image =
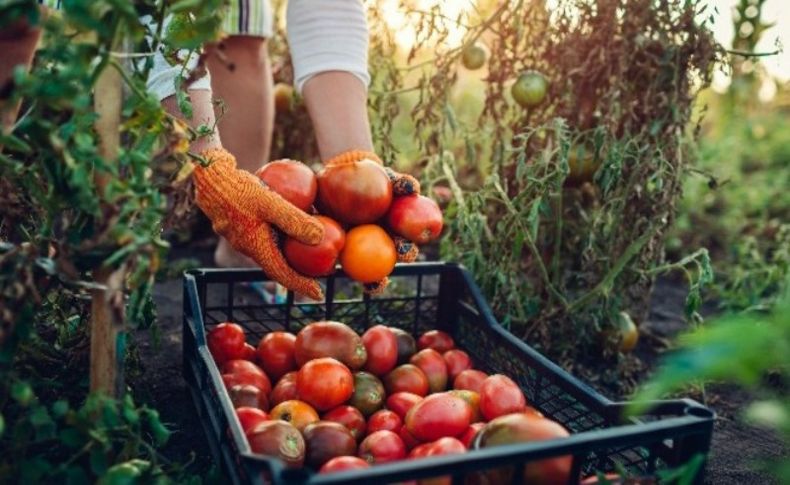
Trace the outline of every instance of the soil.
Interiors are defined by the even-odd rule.
[[[182,375],[182,289],[180,276],[172,275],[155,285],[154,296],[158,314],[158,337],[148,331],[140,331],[136,339],[142,368],[130,383],[138,399],[155,406],[174,432],[164,452],[166,456],[179,462],[192,461],[191,471],[204,476],[210,470],[215,470],[209,448]],[[714,385],[706,388],[706,401],[717,413],[711,451],[707,465],[706,484],[764,484],[773,482],[767,475],[756,470],[760,459],[787,456],[788,451],[777,436],[768,431],[743,424],[737,417],[753,398],[750,394],[732,386]],[[655,366],[661,353],[676,334],[686,328],[682,313],[685,292],[682,284],[668,280],[660,280],[654,289],[649,319],[641,325],[641,338],[636,355],[643,362],[646,376]],[[202,265],[211,266],[210,242],[202,246],[171,250],[172,262],[186,257],[198,260]],[[622,398],[607,391],[601,391],[613,398]],[[699,400],[702,396],[690,396]]]

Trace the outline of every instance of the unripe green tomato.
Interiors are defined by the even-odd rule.
[[[522,73],[518,78],[511,88],[511,93],[516,102],[525,109],[539,105],[545,99],[549,86],[548,81],[542,73],[533,70],[529,70]]]
[[[470,70],[475,70],[481,68],[486,62],[488,54],[486,49],[482,45],[475,43],[464,48],[461,60],[464,67]]]

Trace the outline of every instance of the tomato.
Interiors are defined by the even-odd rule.
[[[287,113],[292,111],[293,105],[295,98],[294,93],[294,89],[291,85],[284,83],[276,83],[273,89],[275,109],[276,113]]]
[[[276,405],[282,402],[290,400],[296,400],[298,397],[296,382],[297,372],[289,372],[282,377],[275,385],[270,395],[270,398],[272,405]]]
[[[251,450],[255,453],[279,458],[290,468],[298,468],[303,465],[305,454],[305,442],[300,432],[289,423],[281,421],[269,421],[257,425],[247,436]]]
[[[319,473],[329,473],[350,470],[363,469],[371,467],[365,460],[355,456],[340,456],[332,459],[327,462],[320,468]]]
[[[468,390],[452,390],[447,392],[463,399],[470,407],[472,413],[471,420],[473,422],[481,421],[483,419],[479,409],[480,395],[476,392]]]
[[[253,362],[256,360],[256,351],[255,347],[250,344],[245,342],[244,346],[243,359],[248,361]]]
[[[401,419],[405,419],[405,416],[412,407],[423,399],[423,397],[414,393],[404,392],[399,392],[389,395],[386,401],[386,407],[398,414]]]
[[[324,226],[324,233],[320,242],[316,245],[309,245],[291,237],[286,237],[283,247],[283,253],[287,261],[292,268],[301,274],[312,277],[328,276],[334,272],[341,251],[345,244],[345,232],[337,222],[325,216],[314,216]]]
[[[376,412],[383,406],[385,398],[385,390],[382,382],[375,376],[368,372],[358,372],[354,374],[354,391],[348,402],[348,404],[360,410],[364,416],[369,416]]]
[[[386,216],[387,225],[395,233],[417,244],[427,244],[440,236],[443,225],[443,218],[441,210],[436,202],[429,198],[422,195],[409,195],[395,198]]]
[[[258,408],[246,407],[236,408],[236,414],[243,431],[247,433],[259,424],[263,422],[269,421],[269,417],[267,413]]]
[[[420,351],[411,358],[410,362],[422,370],[428,379],[429,385],[429,392],[434,393],[444,391],[447,386],[448,374],[446,364],[441,354],[432,349],[428,348]]]
[[[462,454],[466,452],[467,448],[462,442],[455,438],[451,437],[444,437],[425,445],[425,450],[419,453],[420,457],[428,457],[455,454]],[[418,485],[451,485],[452,481],[452,477],[448,475],[420,480]]]
[[[368,329],[362,336],[362,341],[365,346],[368,358],[364,369],[369,372],[378,376],[384,375],[393,369],[397,363],[398,351],[398,341],[391,329],[383,325],[377,325]]]
[[[239,383],[243,380],[247,383],[255,386],[259,388],[268,395],[271,390],[271,384],[269,379],[262,369],[250,361],[237,359],[228,361],[222,366],[223,380],[225,380],[225,375],[233,375],[237,377],[234,382]]]
[[[638,329],[633,320],[627,312],[623,311],[618,314],[618,332],[619,348],[620,352],[627,353],[632,351],[637,346],[639,335]]]
[[[418,349],[422,350],[423,349],[430,348],[435,350],[441,354],[454,348],[455,344],[453,338],[445,332],[438,330],[432,330],[427,332],[426,332],[418,339],[417,343]]]
[[[356,453],[357,445],[356,441],[348,429],[344,426],[338,423],[329,421],[320,421],[304,427],[303,434],[306,445],[306,457],[305,461],[307,465],[315,468],[319,468],[325,463],[331,459],[340,456],[352,455]]]
[[[382,430],[368,435],[360,444],[358,452],[358,456],[366,461],[370,464],[380,464],[400,460],[406,457],[405,445],[399,436],[391,431]]]
[[[565,185],[570,186],[579,186],[586,182],[592,182],[595,174],[601,165],[601,158],[596,154],[592,148],[582,145],[572,146],[568,154],[569,173],[565,181]]]
[[[382,430],[389,430],[397,433],[403,425],[402,420],[398,414],[390,410],[379,410],[368,419],[367,428],[368,434]]]
[[[468,354],[462,350],[458,349],[453,349],[443,353],[443,357],[447,365],[448,377],[453,381],[457,375],[464,371],[472,368],[471,360]]]
[[[340,260],[344,271],[350,278],[363,283],[372,283],[377,282],[390,274],[394,268],[397,258],[397,253],[394,242],[390,237],[380,226],[373,224],[367,224],[353,227],[347,234],[345,246],[340,255]]]
[[[486,423],[482,422],[477,422],[470,424],[466,431],[460,435],[459,440],[468,448],[472,448],[473,441],[478,432],[484,427]]]
[[[408,455],[408,459],[416,459],[428,457],[433,443],[422,443],[412,448]]]
[[[301,431],[308,425],[319,421],[319,416],[315,409],[305,402],[297,400],[289,400],[277,404],[269,413],[271,419],[284,421],[290,423]]]
[[[306,165],[298,161],[290,160],[279,160],[268,163],[259,169],[256,174],[266,185],[296,207],[303,211],[308,211],[314,203],[318,188],[317,179],[313,171]]]
[[[351,225],[372,223],[384,216],[391,204],[393,196],[391,181],[383,167],[376,161],[365,159],[359,161],[336,165],[326,166],[317,174],[318,184],[318,196],[321,212],[341,222]]]
[[[529,108],[539,105],[544,99],[548,90],[548,82],[544,75],[534,70],[530,70],[522,73],[512,87],[511,92],[515,101],[521,106],[525,108]]]
[[[355,440],[359,441],[366,434],[366,425],[365,418],[359,410],[349,405],[344,405],[333,409],[324,414],[322,419],[328,421],[336,422],[343,425],[348,428]]]
[[[526,410],[526,399],[522,391],[515,382],[506,376],[500,374],[496,374],[488,377],[483,383],[480,390],[480,410],[484,418],[489,421],[497,417],[508,414],[522,412]]]
[[[483,372],[478,370],[469,369],[463,371],[457,375],[453,381],[453,388],[459,390],[471,390],[479,393],[483,383],[488,376],[488,375]]]
[[[266,334],[260,341],[257,348],[257,359],[260,363],[267,374],[276,381],[289,372],[297,370],[297,367],[294,355],[294,349],[296,337],[292,334],[286,332],[276,331]]]
[[[332,321],[320,321],[309,324],[300,331],[296,338],[294,350],[295,359],[298,366],[302,366],[311,360],[323,357],[330,357],[338,360],[353,370],[358,370],[363,367],[367,359],[367,352],[360,336],[352,329],[343,323]]]
[[[234,408],[247,407],[257,408],[265,411],[269,409],[269,404],[266,394],[257,387],[250,385],[234,385],[227,388],[227,391]]]
[[[482,67],[486,62],[488,54],[486,49],[480,43],[475,43],[464,48],[462,54],[461,61],[464,67],[470,70],[476,70]]]
[[[399,429],[398,434],[401,438],[405,445],[407,450],[410,450],[421,444],[420,441],[415,438],[408,430],[404,423]]]
[[[482,429],[479,444],[481,448],[486,448],[522,442],[530,442],[562,438],[569,436],[568,431],[556,422],[526,413],[516,413],[501,416],[491,421]],[[544,485],[567,484],[570,477],[572,464],[572,456],[566,455],[527,463],[524,467],[523,482],[538,485]],[[492,483],[510,483],[515,472],[514,468],[504,468],[489,471],[487,474]]]
[[[247,374],[223,374],[222,379],[226,389],[230,389],[232,387],[240,385],[249,385],[261,390],[265,397],[267,394],[267,389],[270,385],[268,379],[254,374],[245,373]]]
[[[406,415],[405,421],[408,431],[417,439],[423,441],[433,441],[446,436],[454,437],[461,435],[471,423],[472,411],[469,405],[461,398],[448,393],[431,394],[413,406]]]
[[[310,404],[319,411],[329,410],[347,401],[352,395],[354,391],[354,378],[350,370],[343,364],[335,359],[326,357],[308,361],[297,373],[297,392],[299,399]]]
[[[429,385],[428,378],[422,370],[413,364],[404,364],[394,369],[384,377],[383,381],[388,395],[400,392],[407,392],[423,396],[428,395]]]
[[[610,485],[621,485],[624,483],[622,479],[619,474],[613,473],[607,473],[603,475],[604,481],[600,480],[597,474],[586,477],[579,482],[579,485],[599,485],[603,484]]]
[[[412,355],[416,354],[416,341],[408,332],[396,327],[389,327],[395,336],[397,341],[398,348],[397,353],[398,354],[397,361],[397,365],[408,363]]]
[[[207,343],[211,354],[218,366],[229,360],[239,359],[243,359],[245,355],[245,351],[244,347],[245,341],[245,334],[243,328],[235,323],[226,322],[218,325],[211,330],[207,336]]]

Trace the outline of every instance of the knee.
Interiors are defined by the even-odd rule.
[[[231,36],[213,45],[210,50],[210,55],[224,58],[227,63],[232,63],[235,68],[247,68],[251,67],[256,69],[263,65],[268,64],[269,60],[267,48],[266,39],[261,37],[247,36]]]

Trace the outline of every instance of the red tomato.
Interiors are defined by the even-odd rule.
[[[434,456],[465,453],[467,451],[467,447],[459,440],[453,437],[443,437],[431,443],[428,453],[428,456]]]
[[[454,348],[455,344],[453,338],[445,332],[438,330],[432,330],[424,333],[417,341],[418,349],[432,348],[438,352],[443,353]]]
[[[268,163],[259,169],[256,174],[262,181],[286,200],[303,211],[307,211],[312,206],[317,194],[317,179],[313,171],[306,165],[300,162],[292,160],[279,160]]]
[[[340,362],[332,358],[320,358],[309,361],[297,372],[297,393],[300,399],[310,404],[318,410],[323,411],[339,406],[350,398],[354,390],[354,379],[350,370]]]
[[[255,362],[256,358],[256,351],[255,347],[250,344],[245,342],[244,347],[244,355],[243,359],[251,362]]]
[[[234,386],[241,385],[249,385],[261,390],[266,396],[270,390],[271,386],[267,377],[249,373],[238,373],[236,374],[222,374],[222,379],[227,389],[229,389]]]
[[[386,217],[388,226],[397,234],[417,244],[426,244],[440,236],[443,225],[442,213],[436,202],[422,195],[409,195],[394,198]]]
[[[311,360],[323,357],[331,357],[338,360],[353,370],[358,370],[363,367],[367,359],[367,352],[360,336],[352,329],[343,323],[332,321],[321,321],[311,323],[302,329],[297,335],[294,347],[294,354],[297,365],[302,366]]]
[[[366,423],[364,417],[361,412],[352,406],[342,405],[329,411],[323,415],[322,420],[331,421],[339,423],[347,427],[350,431],[353,437],[358,441],[366,434]]]
[[[251,450],[255,453],[276,457],[284,461],[288,468],[298,468],[303,465],[305,454],[305,442],[300,432],[292,425],[283,421],[268,421],[257,426],[247,435]]]
[[[404,423],[401,427],[398,432],[399,438],[400,436],[403,441],[408,451],[421,444],[415,437],[410,434]]]
[[[599,485],[608,482],[608,485],[621,485],[624,483],[622,479],[618,474],[614,473],[607,473],[604,475],[605,481],[600,481],[597,475],[592,475],[585,478],[580,481],[578,485]]]
[[[234,385],[227,388],[227,391],[234,408],[235,409],[242,407],[251,407],[260,409],[264,411],[268,410],[269,406],[266,394],[262,392],[259,388],[249,385]]]
[[[428,396],[410,409],[406,416],[405,421],[408,431],[417,439],[423,441],[433,441],[443,437],[453,437],[461,435],[468,427],[471,421],[472,412],[469,405],[462,398],[446,393],[440,393]]]
[[[467,429],[459,438],[462,443],[468,448],[471,448],[474,439],[479,430],[486,426],[484,422],[478,422],[476,423],[472,423]]]
[[[243,359],[245,355],[244,345],[245,343],[245,334],[243,328],[235,323],[226,322],[218,325],[209,332],[207,338],[207,342],[210,352],[218,366],[229,360],[238,359]]]
[[[325,216],[315,216],[324,227],[324,236],[317,245],[309,245],[291,237],[286,237],[283,247],[283,253],[287,261],[292,268],[301,274],[312,277],[318,277],[333,274],[341,251],[345,244],[345,232],[337,222]]]
[[[443,357],[447,365],[448,375],[451,380],[452,380],[463,371],[468,370],[472,368],[472,363],[468,354],[462,350],[458,349],[452,349],[444,353]]]
[[[459,390],[470,390],[479,393],[483,383],[488,376],[487,374],[481,371],[472,369],[468,369],[463,371],[456,376],[453,381],[453,388]]]
[[[253,363],[247,360],[231,360],[222,365],[222,369],[223,375],[235,375],[241,378],[245,376],[249,377],[249,384],[257,386],[268,395],[271,390],[271,383],[268,377],[263,370]]]
[[[388,327],[381,325],[377,325],[367,330],[362,336],[362,340],[367,352],[368,358],[364,369],[378,376],[384,375],[389,372],[396,366],[398,355],[398,342],[396,336]]]
[[[386,401],[386,407],[398,414],[401,419],[405,419],[405,416],[412,407],[423,399],[423,397],[409,392],[400,392],[389,395]]]
[[[257,358],[265,371],[272,379],[277,380],[284,375],[289,372],[297,370],[297,367],[294,355],[294,349],[296,338],[293,334],[277,331],[269,333],[262,338],[257,347]]]
[[[261,423],[269,420],[268,414],[259,408],[245,407],[236,408],[236,413],[241,426],[245,434],[247,433]]]
[[[400,460],[406,457],[405,445],[399,436],[393,432],[384,430],[385,431],[378,431],[367,436],[359,446],[358,455],[370,464],[380,464]]]
[[[414,447],[409,453],[408,458],[411,459],[416,459],[423,458],[429,456],[429,453],[433,444],[434,443],[422,443]]]
[[[509,414],[526,411],[526,399],[522,391],[515,382],[506,376],[498,374],[488,377],[483,383],[480,390],[480,410],[484,418],[489,421],[497,417]]]
[[[270,398],[272,405],[276,405],[282,402],[290,400],[296,400],[298,397],[296,382],[297,372],[289,372],[282,377],[275,385],[270,395]]]
[[[404,364],[394,369],[384,377],[383,382],[388,395],[400,392],[408,392],[422,396],[428,395],[429,385],[428,378],[422,370],[416,366],[411,364]]]
[[[320,421],[305,427],[302,433],[306,444],[306,455],[305,459],[306,465],[315,468],[319,468],[325,463],[331,459],[340,456],[347,456],[356,452],[357,446],[357,442],[347,428],[339,423],[328,421]]]
[[[428,380],[430,393],[440,392],[446,390],[448,377],[448,372],[446,363],[441,354],[431,348],[427,348],[420,351],[410,358],[410,362],[424,372]]]
[[[398,433],[403,424],[402,420],[398,414],[390,410],[379,410],[372,415],[368,420],[367,427],[367,433],[371,434],[377,431],[384,430],[392,431]]]
[[[326,214],[341,222],[351,225],[356,225],[375,222],[385,215],[392,202],[392,185],[386,172],[380,164],[372,160],[364,159],[359,161],[327,166],[322,169],[317,175],[319,191],[318,196],[321,212]]]
[[[366,461],[358,457],[352,456],[341,456],[332,459],[327,462],[320,468],[319,473],[323,474],[350,470],[370,468],[370,466]]]
[[[480,412],[480,395],[476,392],[468,390],[451,390],[447,393],[457,396],[461,398],[469,405],[472,412],[472,416],[471,418],[472,422],[482,421],[482,416]]]

